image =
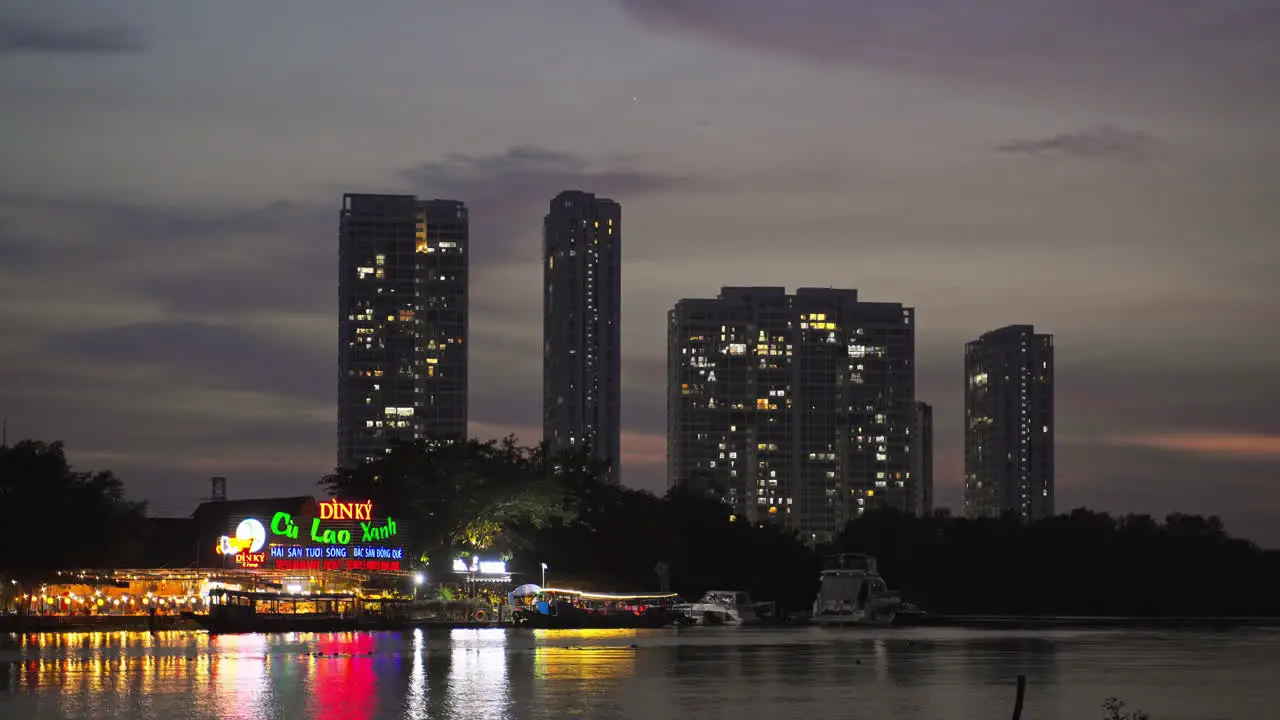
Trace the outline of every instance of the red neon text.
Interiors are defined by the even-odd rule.
[[[373,504],[371,500],[367,500],[362,503],[352,502],[340,502],[336,500],[330,500],[318,504],[319,514],[319,520],[362,520],[367,521],[372,520],[372,508]]]
[[[275,569],[280,570],[300,571],[313,570],[358,570],[380,572],[395,572],[401,569],[400,561],[332,560],[300,560],[278,559],[275,563]]]
[[[260,568],[266,560],[266,553],[251,553],[243,552],[235,555],[234,560],[237,565],[246,568]]]

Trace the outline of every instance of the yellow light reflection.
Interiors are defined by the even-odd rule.
[[[262,703],[268,666],[266,635],[220,635],[214,641],[217,653],[210,669],[220,716],[226,718],[266,717]]]
[[[641,635],[636,629],[580,629],[576,630],[535,630],[534,634],[540,644],[535,652],[534,675],[540,679],[612,679],[630,677],[635,672],[636,654],[629,642]]]

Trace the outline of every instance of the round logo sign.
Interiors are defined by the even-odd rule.
[[[261,522],[252,518],[246,518],[239,523],[236,530],[236,540],[242,545],[247,543],[247,552],[255,553],[262,549],[266,542],[266,531]]]

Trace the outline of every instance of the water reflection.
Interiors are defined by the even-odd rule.
[[[478,629],[474,630],[454,630],[451,635],[452,659],[448,682],[449,706],[457,711],[453,716],[462,717],[464,709],[467,717],[477,720],[499,720],[506,717],[510,701],[507,679],[507,660],[506,651],[507,631],[500,629]]]
[[[1041,719],[1093,717],[1102,698],[1118,694],[1157,717],[1197,716],[1252,717],[1280,701],[1269,678],[1280,673],[1280,632],[1259,630],[1237,635],[1064,633],[1033,635],[928,630],[844,632],[803,630],[749,632],[731,629],[707,632],[458,630],[397,633],[209,637],[202,633],[34,635],[0,641],[0,718],[128,717],[179,720],[297,718],[527,720],[576,716],[638,719],[771,717],[809,719],[822,714],[856,718],[996,717],[1011,708],[1013,677],[1029,675],[1028,713]],[[1215,687],[1211,696],[1195,690],[1206,683]]]

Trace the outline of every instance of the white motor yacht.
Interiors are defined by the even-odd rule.
[[[898,594],[889,590],[885,581],[877,572],[876,558],[867,555],[850,553],[831,556],[826,559],[820,579],[820,587],[813,606],[811,623],[825,626],[860,625],[892,625],[902,600]]]
[[[760,623],[766,618],[772,616],[773,607],[771,603],[761,603],[753,602],[748,592],[742,591],[713,590],[706,592],[698,602],[677,605],[674,611],[685,616],[694,625],[748,625]]]

